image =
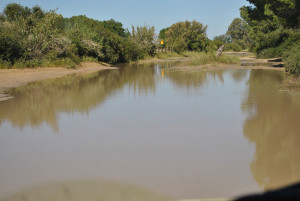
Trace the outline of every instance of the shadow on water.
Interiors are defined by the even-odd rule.
[[[248,92],[242,104],[242,108],[248,115],[244,125],[244,134],[246,138],[256,146],[255,156],[250,166],[251,171],[255,180],[263,190],[267,190],[280,187],[300,181],[300,137],[299,133],[300,129],[300,106],[299,102],[300,98],[300,94],[296,92],[285,90],[280,87],[284,76],[281,72],[272,71],[252,70],[250,76],[248,84],[249,88]]]

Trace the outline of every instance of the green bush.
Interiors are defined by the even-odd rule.
[[[286,71],[292,74],[299,76],[300,74],[300,43],[298,43],[290,50],[288,55],[286,59],[285,60],[286,65],[285,67]]]
[[[279,47],[275,48],[272,48],[264,49],[257,54],[257,57],[260,58],[268,58],[281,57],[282,53],[282,49]]]
[[[285,33],[287,34],[285,38],[281,42],[276,45],[278,46],[271,47],[264,49],[260,50],[257,55],[260,58],[267,58],[282,57],[286,57],[288,56],[291,49],[299,40],[300,42],[300,33],[299,31],[290,29],[291,30],[286,30]]]
[[[224,47],[224,51],[232,51],[239,52],[243,50],[243,49],[238,43],[232,42],[233,43],[225,44]]]
[[[139,60],[142,56],[141,51],[139,45],[132,40],[124,40],[122,41],[123,51],[122,53],[123,61],[132,62]]]
[[[219,40],[212,40],[211,42],[211,39],[208,43],[208,46],[206,48],[206,52],[210,52],[217,51],[219,47],[220,47],[225,44],[223,43],[225,42],[223,42]]]
[[[9,35],[5,35],[5,34],[0,32],[0,60],[7,61],[11,63],[12,64],[14,64],[15,60],[19,59],[23,55],[24,51],[19,41],[15,39]]]

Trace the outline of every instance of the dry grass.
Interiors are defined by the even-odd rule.
[[[207,64],[216,64],[214,63],[223,64],[240,64],[240,60],[239,57],[230,55],[223,55],[219,57],[216,57],[214,53],[195,52],[184,52],[183,54],[184,56],[189,58],[190,62],[188,63],[192,66],[195,66]]]
[[[292,74],[286,74],[283,84],[287,87],[300,88],[300,76],[290,75]]]
[[[181,57],[183,56],[175,52],[166,52],[164,53],[159,53],[155,56],[159,59],[165,59],[175,57]]]

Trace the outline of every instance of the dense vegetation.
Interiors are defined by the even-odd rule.
[[[132,27],[131,31],[124,29],[122,23],[113,20],[103,21],[94,20],[84,16],[74,16],[70,18],[65,18],[54,11],[44,11],[38,5],[30,8],[14,3],[10,3],[4,8],[3,12],[0,16],[0,65],[3,67],[23,67],[46,66],[74,66],[82,61],[98,61],[110,63],[128,62],[135,61],[150,56],[154,56],[157,48],[161,48],[172,47],[172,50],[178,53],[182,53],[186,51],[195,51],[197,52],[215,50],[218,48],[218,44],[214,44],[207,38],[206,31],[207,27],[201,23],[196,21],[188,21],[175,23],[168,28],[161,30],[159,36],[159,40],[157,40],[154,27],[142,26]],[[160,40],[164,40],[164,44],[160,45]]]
[[[103,21],[99,21],[83,16],[76,16],[69,18],[65,18],[54,11],[44,11],[38,5],[31,8],[25,7],[15,3],[11,3],[6,6],[0,16],[0,61],[1,65],[6,67],[10,66],[21,67],[60,65],[74,65],[83,60],[88,60],[101,61],[111,63],[135,61],[147,55],[153,55],[155,48],[155,31],[153,27],[147,27],[147,26],[132,28],[132,33],[124,29],[121,23],[113,20]]]
[[[249,24],[249,34],[252,41],[251,45],[251,49],[256,52],[259,57],[269,58],[270,57],[281,57],[285,58],[286,66],[287,71],[293,74],[300,75],[300,25],[300,0],[247,0],[252,6],[245,6],[241,8],[241,16]]]
[[[232,51],[240,51],[244,50],[248,48],[250,44],[250,38],[248,34],[249,26],[243,19],[239,18],[235,18],[230,25],[226,33],[222,35],[214,37],[213,43],[215,43],[217,47],[218,46],[224,45],[225,46],[225,50]]]

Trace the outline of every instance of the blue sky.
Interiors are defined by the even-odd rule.
[[[168,27],[176,22],[188,20],[196,20],[208,26],[207,35],[211,39],[215,36],[220,35],[225,33],[228,27],[234,18],[240,17],[239,8],[248,4],[246,0],[83,0],[17,0],[13,1],[9,0],[0,0],[0,8],[1,12],[8,3],[14,2],[26,6],[31,7],[34,5],[39,5],[46,10],[54,9],[58,8],[57,12],[61,14],[65,17],[69,17],[77,15],[85,15],[91,18],[99,20],[104,20],[113,19],[122,23],[125,28],[129,28],[131,31],[131,25],[145,25],[154,26],[157,33],[163,28]]]

